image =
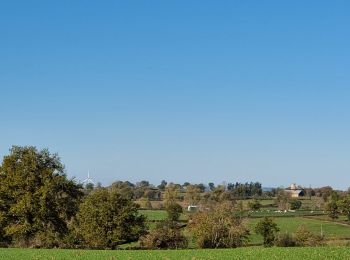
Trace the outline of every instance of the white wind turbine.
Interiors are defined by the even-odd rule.
[[[91,177],[90,176],[90,171],[88,171],[88,175],[86,179],[83,181],[82,182],[83,185],[91,184],[95,185],[95,183]]]

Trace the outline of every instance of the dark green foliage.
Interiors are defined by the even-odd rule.
[[[171,221],[165,221],[158,224],[157,227],[148,234],[144,236],[140,239],[140,245],[145,248],[152,249],[174,249],[187,248],[188,244],[188,240],[182,233],[178,223]]]
[[[168,205],[167,205],[166,209],[168,216],[168,220],[174,221],[178,221],[180,216],[183,211],[182,207],[177,203],[172,203]]]
[[[277,234],[276,238],[275,239],[275,246],[282,247],[294,247],[296,244],[294,237],[288,233],[284,233],[280,234]]]
[[[341,212],[341,213],[347,217],[348,221],[350,221],[350,197],[349,195],[345,197],[338,201],[338,205],[339,209]]]
[[[132,200],[134,197],[134,191],[133,193],[134,184],[131,183],[127,181],[123,182],[124,181],[117,181],[113,183],[109,187],[109,189],[119,193],[121,196],[127,199]]]
[[[212,191],[215,189],[215,184],[213,182],[209,182],[211,183],[208,183],[209,190]]]
[[[167,182],[164,180],[162,180],[160,184],[161,185],[156,186],[162,191],[164,191],[166,186],[167,186]]]
[[[263,243],[265,247],[268,247],[273,246],[275,240],[276,234],[279,230],[279,229],[276,223],[274,223],[272,219],[267,217],[264,218],[264,219],[258,222],[255,228],[255,232],[263,236]]]
[[[338,218],[339,216],[339,210],[338,205],[336,201],[333,200],[331,201],[327,204],[326,209],[330,218],[334,219],[333,220]]]
[[[122,196],[119,192],[112,189],[101,188],[89,194],[80,206],[76,219],[75,231],[83,240],[85,246],[90,248],[113,249],[122,244],[137,241],[139,237],[145,233],[145,220],[144,216],[138,214],[138,205],[137,205],[128,199]]]
[[[4,157],[3,162],[0,168],[0,223],[1,227],[0,234],[2,240],[17,246],[53,247],[58,245],[60,241],[68,231],[67,223],[76,213],[80,199],[83,194],[80,186],[76,184],[73,180],[68,180],[64,172],[64,168],[56,154],[51,154],[46,149],[39,151],[34,147],[19,147],[15,146],[10,150],[10,154]]]
[[[250,198],[254,196],[261,196],[262,194],[262,187],[261,183],[257,182],[253,183],[254,182],[246,183],[241,183],[235,182],[237,183],[228,183],[227,188],[228,192],[229,190],[232,194],[234,198]]]
[[[250,209],[253,210],[259,210],[261,208],[261,204],[259,200],[255,199],[254,200],[249,202],[248,204]]]
[[[293,199],[289,201],[291,211],[292,210],[296,210],[301,208],[302,204],[303,203],[299,200]]]
[[[94,188],[95,185],[92,183],[87,183],[84,188],[84,192],[86,195],[90,193],[90,192],[94,190],[95,186]]]

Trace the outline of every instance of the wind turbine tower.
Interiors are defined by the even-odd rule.
[[[88,171],[88,175],[86,179],[81,183],[86,186],[87,184],[91,184],[95,185],[95,183],[91,177],[90,176],[90,171]]]

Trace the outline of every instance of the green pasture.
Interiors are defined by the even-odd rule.
[[[350,247],[324,247],[314,248],[310,247],[302,248],[269,248],[251,247],[249,248],[225,249],[214,249],[208,250],[204,249],[198,250],[114,250],[75,250],[53,249],[0,249],[0,259],[16,260],[19,259],[49,259],[53,260],[64,259],[74,259],[78,260],[83,259],[143,259],[187,259],[191,260],[202,259],[274,259],[294,259],[298,260],[303,259],[313,260],[328,259],[349,259],[350,255]]]
[[[146,216],[148,221],[158,221],[165,220],[167,217],[167,212],[164,210],[139,210],[139,213],[145,216]],[[182,213],[180,217],[180,220],[187,220],[188,216],[186,213]]]
[[[326,239],[331,240],[346,239],[350,239],[350,226],[344,225],[339,223],[320,220],[316,219],[312,219],[300,217],[288,217],[284,218],[274,218],[275,223],[276,222],[282,233],[286,232],[290,233],[294,233],[300,225],[304,225],[312,232],[317,234],[321,234],[321,231],[325,235]],[[262,241],[261,236],[256,235],[254,231],[255,226],[260,219],[249,219],[249,226],[251,230],[251,243],[261,243]]]

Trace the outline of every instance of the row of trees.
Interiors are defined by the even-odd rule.
[[[34,147],[15,147],[10,150],[10,154],[5,156],[0,167],[0,240],[2,246],[37,247],[68,247],[111,248],[115,248],[120,244],[136,241],[146,233],[145,217],[138,214],[138,206],[116,189],[110,188],[99,188],[84,197],[84,190],[82,186],[67,178],[62,164],[57,154],[50,154],[48,150],[39,151]]]
[[[194,237],[199,248],[223,248],[244,246],[248,241],[249,231],[246,220],[242,211],[242,203],[236,203],[235,198],[240,194],[247,196],[254,194],[260,194],[261,185],[257,183],[235,184],[230,186],[220,185],[210,185],[210,191],[204,192],[202,185],[194,185],[187,183],[182,186],[163,182],[159,185],[165,185],[162,192],[164,206],[168,213],[168,219],[157,224],[154,230],[148,231],[145,217],[139,213],[139,206],[133,201],[147,193],[158,190],[145,181],[134,184],[127,182],[116,182],[108,187],[83,187],[67,177],[64,168],[57,154],[52,154],[47,150],[38,150],[34,147],[20,147],[14,146],[8,155],[4,157],[0,169],[0,246],[37,247],[88,248],[101,249],[115,249],[120,245],[139,240],[141,246],[147,248],[186,248],[188,244],[188,231]],[[278,227],[269,219],[265,219],[256,226],[255,231],[263,236],[265,246],[287,244],[291,241],[296,241],[294,245],[302,245],[299,239],[303,233],[309,240],[304,245],[311,244],[320,239],[304,230],[296,233],[295,237],[283,237],[278,234]],[[178,203],[183,186],[186,190],[184,198],[189,204],[203,203],[203,209],[192,215],[187,224],[178,220],[183,209]],[[346,214],[350,220],[350,198],[333,192],[329,204],[329,210],[341,214]],[[254,200],[249,205],[253,209],[261,206],[258,200]]]
[[[128,182],[116,182],[105,188],[82,187],[73,180],[67,178],[64,167],[57,154],[52,154],[47,150],[38,150],[34,147],[22,147],[14,146],[8,155],[4,157],[0,169],[0,241],[2,246],[37,247],[94,248],[106,248],[113,249],[122,244],[140,240],[142,246],[152,248],[181,248],[186,247],[187,241],[182,231],[184,224],[178,221],[182,208],[177,202],[179,198],[180,190],[177,184],[167,184],[163,191],[164,203],[169,215],[168,220],[159,224],[155,230],[147,232],[145,217],[139,214],[139,206],[132,201],[155,189],[146,181],[135,184]],[[197,238],[200,247],[234,247],[244,245],[249,232],[242,218],[233,214],[232,208],[225,204],[221,206],[196,214],[191,221],[190,229]],[[191,203],[197,203],[200,199],[205,187],[201,185],[193,185],[185,183],[186,192],[185,199]],[[211,202],[221,201],[223,197],[228,197],[233,194],[223,186],[214,187],[204,199]],[[225,238],[217,240],[218,234],[225,234]],[[207,205],[216,205],[212,203]]]

